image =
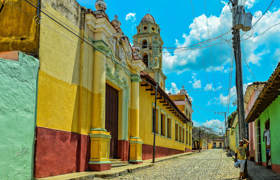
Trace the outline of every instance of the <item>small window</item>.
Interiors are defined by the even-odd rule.
[[[186,130],[186,144],[189,145],[189,137],[188,130]]]
[[[165,126],[165,115],[163,114],[161,114],[161,135],[164,136],[165,136],[165,129],[166,131]]]
[[[167,134],[168,138],[171,138],[171,119],[168,119],[167,122]]]
[[[193,132],[189,131],[189,145],[191,145],[192,139],[192,133]]]
[[[155,29],[156,28],[152,27],[152,31],[155,31]]]
[[[178,141],[178,124],[175,124],[175,140]]]
[[[153,133],[156,132],[155,125],[154,126],[154,121],[156,121],[156,111],[154,107],[152,110],[152,131]]]
[[[185,133],[184,129],[182,130],[183,134],[182,143],[184,143],[185,139]]]
[[[144,26],[144,30],[147,30],[147,26]]]
[[[147,54],[144,54],[143,59],[144,64],[148,67],[148,59],[149,59]]]
[[[154,132],[155,130],[155,133],[159,133],[158,124],[158,110],[155,110],[155,108],[153,108],[153,120],[154,120],[155,120],[155,127],[154,128],[154,124],[152,120],[152,124],[153,123],[152,125],[153,129],[152,131]],[[154,115],[155,113],[155,117]]]
[[[180,126],[179,128],[179,142],[183,141],[182,140],[182,130]]]
[[[142,45],[143,50],[144,49],[148,47],[148,45],[147,40],[143,40]]]

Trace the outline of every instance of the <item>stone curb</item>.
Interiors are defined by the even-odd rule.
[[[144,160],[142,164],[134,165],[129,165],[117,168],[114,168],[110,170],[101,172],[81,172],[68,174],[51,177],[43,178],[38,178],[35,180],[91,180],[95,178],[95,177],[104,178],[112,178],[125,175],[129,173],[133,173],[139,170],[145,169],[153,166],[152,160]],[[198,153],[199,152],[187,152],[189,153],[184,153],[171,156],[164,157],[156,159],[156,163],[165,161],[178,158],[184,156],[190,155]]]

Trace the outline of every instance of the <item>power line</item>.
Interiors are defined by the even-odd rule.
[[[254,28],[257,24],[264,16],[269,10],[272,6],[272,5],[274,2],[274,0],[272,0],[262,15],[258,20],[257,18],[257,20],[252,26],[251,30],[255,29]],[[244,33],[241,37],[242,38],[248,31]]]
[[[273,25],[268,28],[262,32],[257,35],[256,37],[262,36],[263,35],[270,30],[279,25],[280,25],[280,23],[277,23]],[[247,40],[253,38],[254,34],[253,32],[250,36],[248,36],[244,39],[242,39],[242,41]]]
[[[65,29],[78,38],[94,48],[93,44],[84,38],[83,38],[74,32],[65,25],[57,20],[53,17],[49,15],[49,14],[44,11],[39,7],[28,0],[23,0],[33,7],[37,9],[39,9],[40,13],[41,12],[53,21]]]
[[[86,39],[80,36],[72,30],[71,29],[71,28],[66,25],[53,17],[39,7],[28,0],[23,0],[25,1],[33,7],[37,9],[53,21],[68,31],[81,40],[86,42],[89,45],[93,47],[94,47],[92,43]],[[227,34],[231,32],[231,30],[229,30],[229,31],[212,38],[201,41],[197,43],[195,43],[189,46],[183,47],[163,47],[163,49],[190,49],[194,48],[199,45],[202,44],[208,43],[219,39]],[[212,45],[211,46],[201,47],[204,48],[211,47]],[[161,48],[159,47],[152,47],[155,48]],[[216,45],[215,43],[214,45]]]
[[[271,2],[265,11],[259,19],[253,24],[252,28],[260,21],[269,10],[272,6],[272,5],[274,2],[274,0],[271,1]]]
[[[248,62],[247,63],[246,57],[245,59],[243,54],[242,54],[244,61],[248,70],[251,74],[254,80],[255,78],[256,80],[256,77],[252,70],[251,69]]]
[[[222,38],[224,36],[230,33],[231,31],[230,29],[229,31],[221,34],[212,38],[208,39],[192,44],[188,46],[176,47],[164,47],[158,46],[148,45],[145,47],[149,48],[162,49],[160,48],[164,49],[179,50],[188,50],[197,49],[197,46],[203,44],[209,43]],[[204,47],[203,47],[201,48],[206,48]],[[139,45],[138,43],[137,45]],[[207,45],[206,47],[208,47]]]
[[[231,63],[229,75],[229,81],[228,92],[228,96],[227,111],[229,115],[230,104],[231,98],[230,100],[231,96],[231,89],[232,81],[233,67],[233,63],[234,59],[233,50],[231,50]]]

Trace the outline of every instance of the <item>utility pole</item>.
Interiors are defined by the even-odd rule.
[[[244,106],[243,89],[242,69],[241,54],[240,35],[240,29],[235,26],[240,23],[236,21],[240,20],[241,15],[239,10],[238,0],[232,0],[232,6],[233,6],[232,10],[233,32],[232,31],[233,37],[233,46],[235,59],[236,69],[236,80],[237,100],[238,118],[240,130],[239,135],[239,139],[242,140],[242,139],[247,137],[246,134],[247,134],[245,128]]]
[[[230,0],[232,3],[232,22],[233,28],[232,26],[233,33],[232,31],[233,37],[233,46],[235,59],[236,69],[236,81],[237,99],[238,117],[239,129],[240,127],[239,135],[239,139],[243,141],[243,138],[247,138],[248,133],[246,132],[247,130],[245,127],[245,117],[244,104],[243,89],[242,68],[241,54],[240,35],[240,28],[244,31],[249,31],[252,27],[252,14],[250,13],[245,13],[244,7],[243,6],[239,6],[238,1],[239,0]],[[248,175],[247,162],[246,160],[245,165],[244,174],[246,178]]]
[[[154,135],[153,140],[153,156],[152,163],[155,163],[156,145],[156,117],[157,101],[157,95],[158,87],[158,83],[156,83],[155,92],[155,107],[153,113],[153,131]]]

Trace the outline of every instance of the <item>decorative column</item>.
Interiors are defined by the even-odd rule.
[[[141,79],[139,74],[132,74],[131,77],[131,103],[130,116],[131,114],[130,120],[131,118],[130,125],[131,129],[130,130],[130,160],[128,160],[132,163],[142,163],[142,146],[143,142],[140,138],[139,128],[140,130],[139,123],[139,84]]]
[[[105,67],[106,63],[106,53],[107,45],[102,41],[95,41],[94,44],[96,50],[94,51],[93,68],[93,103],[92,118],[90,134],[91,146],[89,165],[89,169],[95,171],[100,171],[107,170],[111,168],[111,163],[109,159],[110,149],[110,143],[111,137],[109,132],[105,128],[105,112],[106,108],[105,104],[106,92],[106,71]]]

